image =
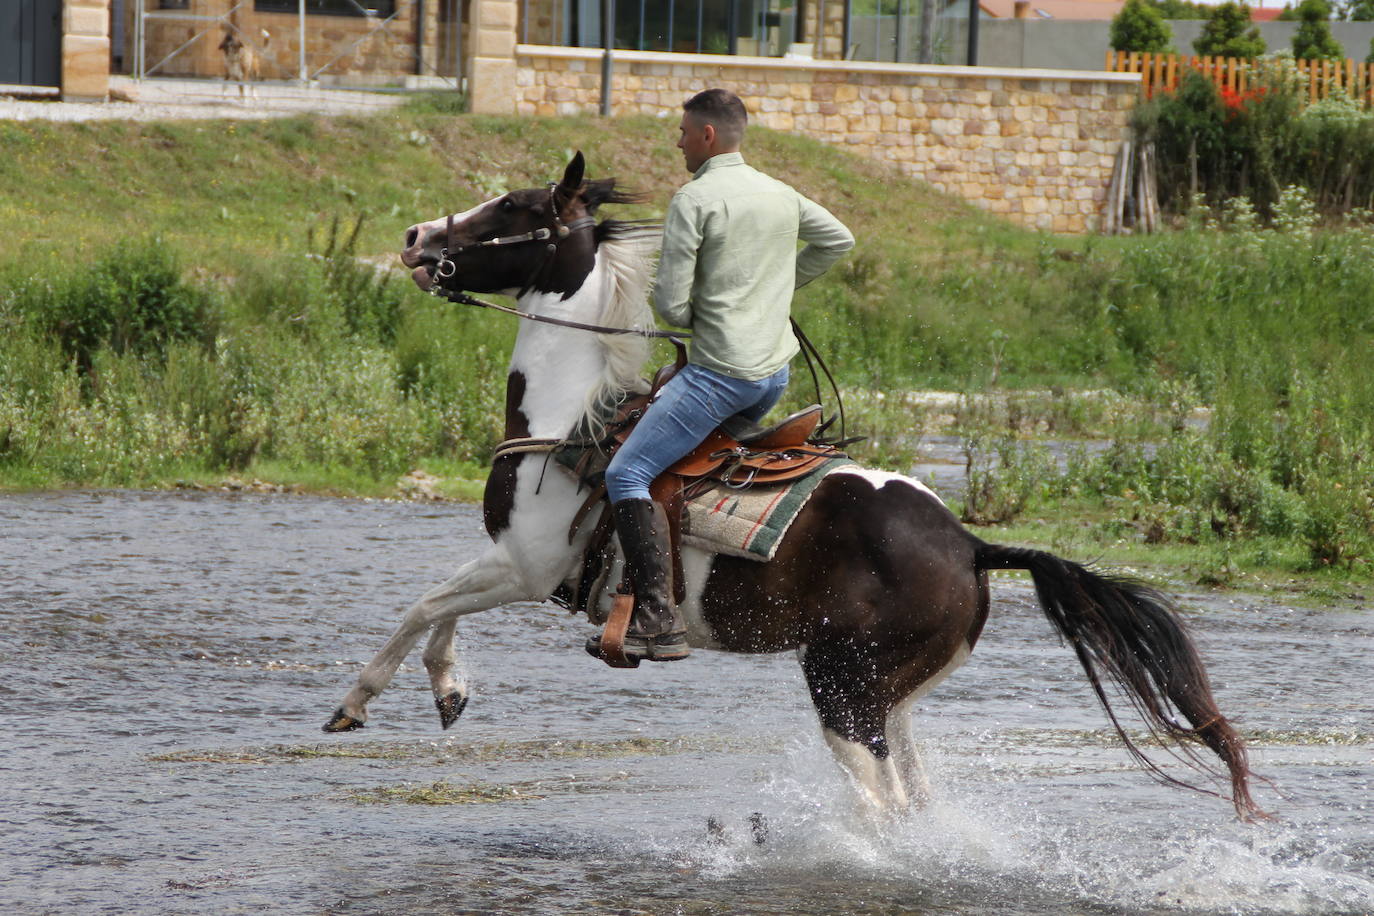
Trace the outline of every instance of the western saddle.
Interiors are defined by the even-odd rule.
[[[680,551],[681,523],[687,500],[718,487],[739,489],[788,483],[821,468],[829,459],[846,457],[837,445],[823,441],[822,407],[814,404],[764,428],[737,416],[726,420],[699,445],[658,477],[650,487],[651,497],[663,506],[668,520],[671,549],[671,577],[673,601],[680,603],[686,598]],[[601,640],[603,657],[614,667],[636,667],[639,661],[621,652],[634,605],[632,585],[623,580],[617,585],[609,614],[601,614],[597,599],[605,587],[614,559],[613,522],[603,476],[606,463],[628,436],[660,388],[685,364],[685,353],[680,350],[676,362],[658,370],[648,393],[634,396],[619,405],[614,418],[606,424],[606,436],[585,448],[570,467],[591,489],[567,532],[570,543],[594,510],[599,510],[576,586],[561,585],[551,598],[574,613],[586,613],[592,623],[605,624]]]

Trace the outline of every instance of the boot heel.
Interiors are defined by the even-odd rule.
[[[663,662],[679,660],[690,656],[691,650],[684,637],[676,635],[669,637],[659,637],[665,641],[661,643],[655,640],[651,640],[648,649],[648,659],[652,661]]]

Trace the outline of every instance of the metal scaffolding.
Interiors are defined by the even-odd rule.
[[[331,79],[341,85],[348,83],[348,75],[334,68],[367,43],[379,40],[394,49],[409,47],[412,74],[352,72],[371,88],[383,77],[424,77],[402,80],[409,87],[418,85],[460,89],[462,80],[461,32],[464,0],[429,0],[429,9],[434,12],[433,42],[426,44],[425,0],[396,0],[385,17],[354,0],[340,0],[350,11],[340,19],[346,22],[364,21],[361,33],[334,40],[323,37],[326,12],[310,9],[310,0],[296,0],[295,25],[298,48],[294,72],[288,72],[276,55],[270,54],[254,28],[241,26],[240,19],[259,12],[271,12],[280,20],[280,4],[266,10],[256,9],[262,0],[231,0],[228,8],[205,13],[206,4],[196,0],[135,0],[133,74],[139,80],[167,74],[167,68],[208,36],[221,30],[232,33],[277,72],[276,78],[316,85]],[[158,23],[189,23],[190,35],[168,50],[159,47],[160,59],[149,65],[149,28]],[[406,19],[414,35],[402,35],[392,30]],[[325,61],[312,66],[311,56]],[[194,73],[198,76],[220,76],[216,73]]]

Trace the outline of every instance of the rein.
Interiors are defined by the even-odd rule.
[[[431,295],[460,304],[483,307],[528,320],[569,328],[603,334],[624,335],[628,334],[651,338],[659,338],[680,341],[693,335],[686,332],[604,326],[584,323],[526,312],[473,297],[465,293],[442,288],[437,283],[429,289]]]

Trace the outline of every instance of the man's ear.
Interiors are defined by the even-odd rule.
[[[716,138],[716,130],[713,124],[708,123],[703,126],[702,133],[705,144],[708,148],[714,145]]]

